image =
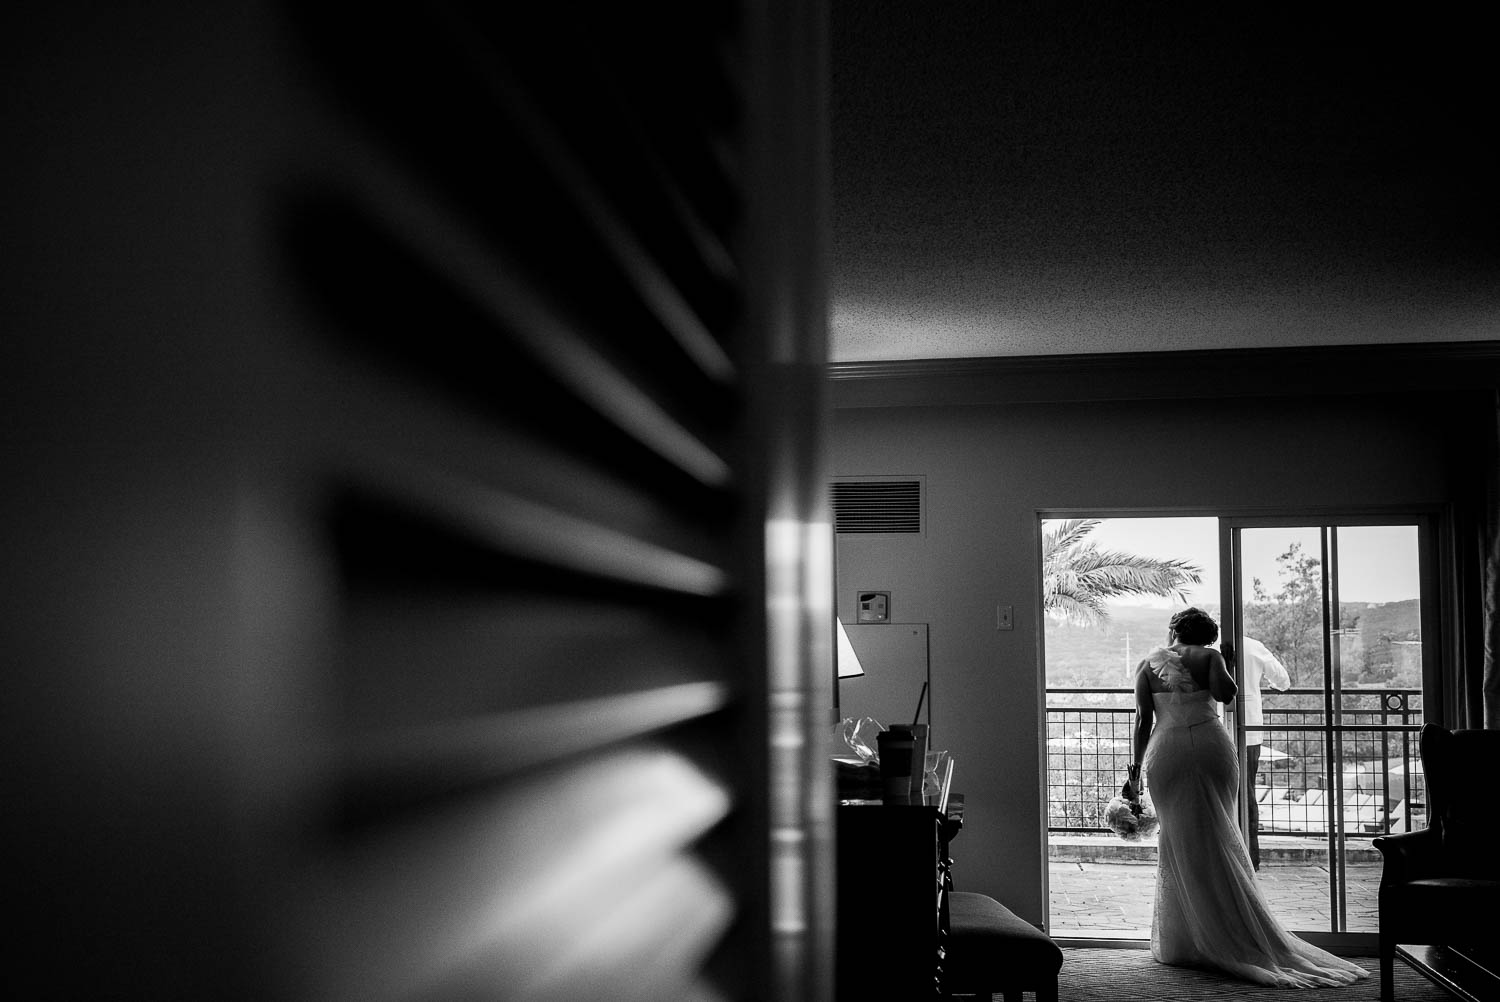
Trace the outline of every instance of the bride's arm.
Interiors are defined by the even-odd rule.
[[[1141,793],[1140,769],[1149,740],[1154,718],[1154,702],[1149,681],[1149,669],[1144,662],[1136,674],[1134,690],[1136,709],[1135,725],[1132,745],[1133,760],[1128,781],[1133,788],[1132,794],[1137,796]]]
[[[1213,698],[1218,701],[1227,704],[1237,696],[1237,686],[1229,672],[1224,659],[1220,653],[1210,649],[1206,652],[1210,655],[1208,670],[1208,687]]]

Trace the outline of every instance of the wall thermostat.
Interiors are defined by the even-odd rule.
[[[862,623],[890,623],[890,593],[878,591],[859,591],[857,595],[857,622]]]

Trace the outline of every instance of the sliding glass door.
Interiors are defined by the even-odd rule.
[[[1227,714],[1239,748],[1243,786],[1241,820],[1266,893],[1282,922],[1307,938],[1335,945],[1368,945],[1375,934],[1380,861],[1370,842],[1378,834],[1424,827],[1425,797],[1416,740],[1437,662],[1432,527],[1427,516],[1323,516],[1315,518],[1220,518],[1224,639],[1238,650],[1235,669],[1242,694]]]

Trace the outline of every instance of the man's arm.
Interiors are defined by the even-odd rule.
[[[1291,683],[1287,669],[1273,653],[1262,643],[1246,636],[1245,641],[1245,655],[1253,659],[1260,670],[1262,687],[1268,685],[1276,690],[1283,691],[1289,688]]]

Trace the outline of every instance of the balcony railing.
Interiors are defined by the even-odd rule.
[[[1331,694],[1319,689],[1295,689],[1263,693],[1264,727],[1258,731],[1262,741],[1256,788],[1261,833],[1326,836],[1331,829],[1348,837],[1364,837],[1425,827],[1425,790],[1415,736],[1422,723],[1421,690],[1400,688],[1348,688]],[[1047,690],[1048,826],[1054,832],[1108,832],[1103,822],[1104,804],[1118,792],[1132,757],[1133,691],[1125,688],[1051,688]]]

